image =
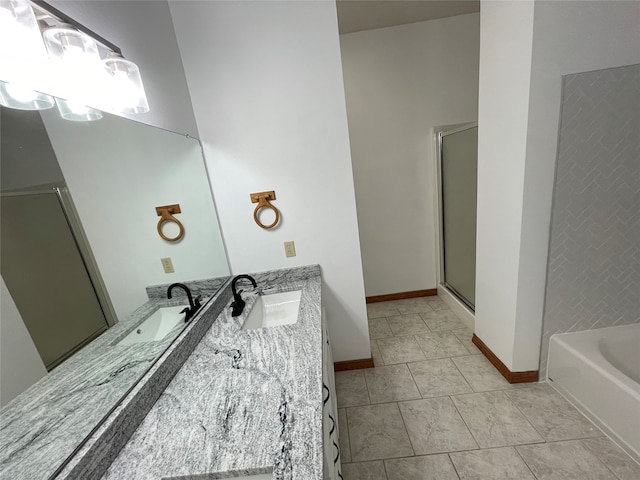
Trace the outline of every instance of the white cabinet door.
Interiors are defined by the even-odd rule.
[[[335,391],[335,380],[334,369],[331,346],[328,334],[325,312],[323,307],[322,312],[323,344],[323,428],[324,452],[324,478],[332,480],[342,480],[339,444],[339,432],[337,402]]]

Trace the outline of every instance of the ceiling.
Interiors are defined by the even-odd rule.
[[[337,7],[339,30],[340,34],[349,33],[416,22],[430,20],[480,11],[480,0],[415,0],[411,1],[403,0],[337,0]]]

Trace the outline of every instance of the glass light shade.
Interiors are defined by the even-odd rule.
[[[25,110],[41,110],[51,108],[54,104],[54,99],[50,96],[30,89],[19,84],[0,82],[0,105],[10,108]]]
[[[47,56],[40,32],[32,7],[27,0],[0,0],[0,80],[12,84],[33,88],[34,79],[40,76],[42,64],[47,61]]]
[[[103,116],[101,111],[83,105],[73,101],[74,100],[65,100],[57,98],[55,99],[60,114],[64,119],[72,121],[93,121],[100,120]]]
[[[34,12],[28,0],[0,0],[0,56],[5,57],[14,57],[31,58],[36,57],[40,59],[46,58],[46,53]]]
[[[53,80],[55,87],[54,91],[56,96],[81,105],[100,106],[104,80],[104,75],[97,44],[91,37],[66,25],[46,29],[43,34],[44,43],[51,58],[58,67]]]
[[[142,81],[139,69],[136,64],[121,57],[116,54],[114,54],[103,60],[103,62],[108,80],[106,85],[108,101],[107,99],[107,109],[115,113],[132,114],[144,113],[149,111],[149,107]]]
[[[80,63],[100,62],[100,57],[97,44],[92,38],[68,25],[63,25],[46,29],[43,34],[44,42],[49,55],[53,58],[67,62]]]

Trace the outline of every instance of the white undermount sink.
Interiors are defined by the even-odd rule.
[[[160,308],[140,324],[130,333],[117,343],[117,345],[131,345],[137,343],[156,341],[161,340],[180,323],[185,321],[185,313],[180,313],[189,305],[180,305]]]
[[[260,295],[253,306],[242,327],[243,330],[247,330],[284,325],[292,324],[297,322],[301,295],[301,290],[265,295]]]

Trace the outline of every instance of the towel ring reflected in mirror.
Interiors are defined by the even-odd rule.
[[[185,231],[183,224],[178,219],[174,217],[174,214],[181,213],[180,204],[172,204],[174,205],[157,206],[156,211],[157,215],[161,217],[157,225],[157,231],[161,238],[169,242],[176,242],[183,238]],[[173,222],[178,226],[179,230],[178,234],[174,237],[170,237],[164,234],[163,227],[169,222]]]

